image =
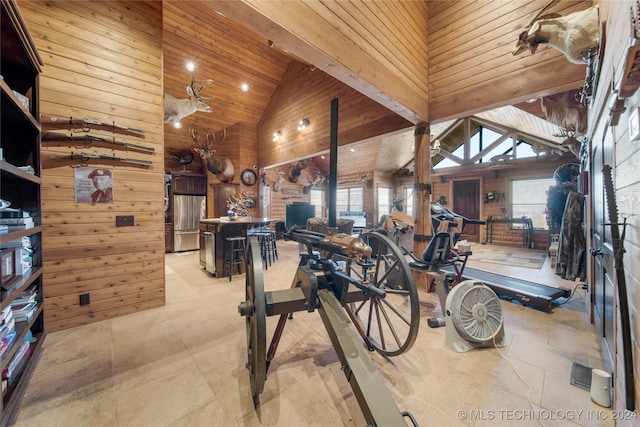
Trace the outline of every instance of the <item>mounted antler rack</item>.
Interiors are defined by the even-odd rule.
[[[237,309],[247,322],[248,368],[254,402],[258,403],[259,395],[263,390],[270,363],[274,357],[287,320],[294,311],[319,312],[346,376],[368,425],[387,426],[406,425],[405,418],[409,418],[413,425],[417,427],[417,422],[410,413],[399,410],[367,351],[375,350],[386,357],[398,355],[410,349],[416,339],[420,317],[420,310],[417,291],[405,258],[396,245],[387,237],[377,233],[365,233],[357,238],[344,234],[324,234],[303,230],[294,226],[285,233],[284,238],[303,244],[308,250],[303,252],[290,288],[264,293],[260,245],[255,237],[251,237],[247,251],[246,298]],[[266,315],[280,315],[268,352],[266,345]]]

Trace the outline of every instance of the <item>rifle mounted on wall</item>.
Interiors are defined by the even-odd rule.
[[[52,129],[67,129],[73,131],[78,131],[87,132],[92,129],[96,129],[108,131],[115,133],[124,134],[141,138],[144,138],[144,130],[127,127],[118,125],[114,122],[102,122],[91,118],[76,119],[45,114],[41,114],[41,123],[45,128]]]
[[[116,162],[131,163],[138,166],[146,166],[154,164],[149,160],[136,159],[132,158],[126,158],[113,155],[97,153],[92,153],[82,152],[78,154],[71,153],[62,155],[53,154],[49,154],[49,159],[56,159],[58,158],[63,159],[65,158],[70,159],[73,161],[79,161],[83,165],[87,164],[91,159],[114,161]]]
[[[74,135],[73,133],[67,134],[56,132],[45,132],[42,136],[42,142],[64,142],[86,144],[99,143],[119,146],[128,149],[149,152],[154,152],[155,148],[119,141],[114,138],[106,138],[88,134],[80,135]]]

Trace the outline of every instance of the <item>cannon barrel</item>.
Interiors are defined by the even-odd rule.
[[[284,233],[285,240],[292,240],[307,245],[308,248],[313,248],[341,254],[342,255],[356,258],[369,257],[372,252],[372,248],[363,242],[360,238],[341,233],[329,233],[325,234],[301,229],[294,225]]]

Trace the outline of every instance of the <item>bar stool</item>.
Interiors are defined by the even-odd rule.
[[[262,259],[265,270],[267,270],[270,265],[272,260],[271,256],[272,252],[270,239],[271,233],[264,231],[256,231],[251,235],[257,236],[260,246]]]
[[[235,237],[229,237],[225,238],[226,245],[225,252],[225,260],[224,262],[225,268],[228,268],[229,274],[229,281],[233,280],[232,279],[233,266],[237,266],[238,270],[238,274],[242,273],[242,266],[245,262],[246,248],[245,244],[246,238],[241,236],[237,236]]]
[[[277,244],[277,233],[275,228],[268,228],[267,230],[270,234],[271,249],[272,255],[274,262],[278,259]]]

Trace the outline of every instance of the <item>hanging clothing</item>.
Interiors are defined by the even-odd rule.
[[[573,281],[577,278],[583,282],[586,278],[586,244],[584,232],[583,217],[584,196],[577,193],[578,192],[570,191],[567,197],[565,209],[563,214],[556,263],[556,268],[555,273],[564,279]]]

